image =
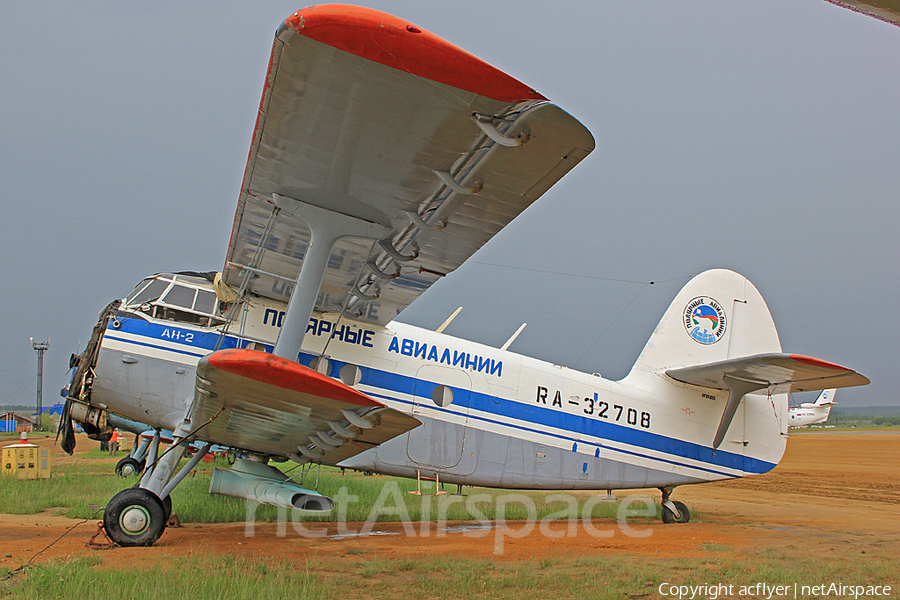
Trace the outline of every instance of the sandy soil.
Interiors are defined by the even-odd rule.
[[[92,550],[85,545],[97,529],[97,520],[80,525],[35,560],[91,554],[102,556],[103,564],[112,568],[153,563],[164,557],[196,554],[238,552],[244,556],[297,560],[319,556],[353,559],[359,554],[388,557],[459,556],[510,560],[603,553],[680,557],[724,547],[729,552],[742,552],[793,544],[812,555],[839,547],[850,554],[878,548],[900,550],[900,433],[792,433],[783,462],[769,474],[741,480],[677,488],[673,498],[685,502],[696,515],[692,522],[684,525],[636,524],[634,529],[646,537],[630,537],[617,528],[615,521],[594,520],[593,527],[609,532],[607,537],[595,537],[579,524],[571,538],[564,522],[553,523],[548,530],[563,537],[549,538],[537,528],[521,537],[523,523],[510,523],[510,532],[487,529],[463,531],[465,524],[451,524],[451,531],[436,532],[433,523],[409,537],[401,524],[377,524],[374,535],[341,537],[333,524],[311,524],[308,529],[323,537],[300,536],[289,521],[279,536],[278,524],[256,524],[252,538],[245,535],[245,524],[187,524],[180,528],[169,528],[154,548]],[[47,513],[29,516],[0,515],[0,566],[13,567],[28,559],[79,522]],[[69,460],[56,450],[53,460]],[[362,525],[349,524],[349,529],[358,530]]]

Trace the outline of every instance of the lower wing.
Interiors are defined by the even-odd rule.
[[[227,349],[215,352],[202,359],[198,366],[192,422],[202,426],[197,437],[222,445],[303,462],[315,461],[327,464],[335,464],[415,428],[421,424],[418,420],[393,409],[338,381],[309,368],[267,353],[244,349]]]

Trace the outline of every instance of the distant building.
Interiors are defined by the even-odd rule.
[[[13,412],[7,412],[3,413],[0,413],[0,432],[32,432],[35,423],[30,419]]]

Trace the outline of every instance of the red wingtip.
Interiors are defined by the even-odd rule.
[[[840,365],[819,359],[802,355],[791,354],[790,357],[793,360],[813,366],[820,367],[849,372],[853,372],[853,369],[847,368]]]
[[[216,369],[282,388],[311,394],[320,397],[365,407],[383,406],[383,404],[344,384],[305,366],[267,353],[246,349],[225,349],[213,353],[206,357],[207,363]]]
[[[373,9],[343,4],[325,4],[302,9],[286,19],[285,25],[300,34],[339,49],[402,71],[477,94],[505,102],[518,102],[528,100],[547,100],[544,96],[507,74],[434,34],[396,17]]]

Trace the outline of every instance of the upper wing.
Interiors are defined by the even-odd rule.
[[[255,270],[248,290],[256,294],[287,301],[310,239],[304,224],[283,212],[272,223],[274,193],[386,226],[392,231],[380,244],[344,237],[334,248],[315,308],[324,312],[345,309],[360,320],[386,324],[438,279],[451,272],[593,150],[595,140],[579,122],[527,86],[438,37],[400,19],[370,9],[327,4],[299,11],[287,19],[276,35],[224,269],[225,282],[239,288],[248,266]]]
[[[206,424],[199,430],[198,437],[222,445],[278,456],[289,456],[300,463],[309,459],[333,465],[421,425],[418,420],[393,409],[340,382],[306,367],[270,354],[244,349],[225,349],[203,357],[198,366],[192,422]]]
[[[864,14],[871,16],[888,23],[896,25],[900,25],[900,0],[826,0],[836,5]]]
[[[799,392],[864,385],[870,383],[869,379],[853,370],[836,364],[805,356],[779,353],[771,353],[738,358],[717,362],[675,369],[667,370],[665,374],[678,381],[692,385],[722,390],[729,389],[724,378],[729,377],[743,381],[761,384],[757,389],[767,388],[773,393]]]

